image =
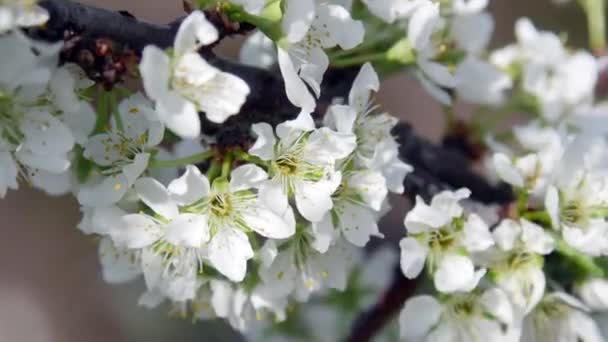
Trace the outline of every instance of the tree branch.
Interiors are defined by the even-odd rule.
[[[513,194],[510,186],[504,183],[500,183],[496,185],[491,184],[483,177],[472,170],[469,160],[455,150],[435,145],[425,139],[418,137],[408,124],[401,122],[395,128],[393,132],[397,137],[400,144],[400,156],[415,167],[413,174],[408,176],[412,181],[406,181],[406,194],[413,196],[419,194],[428,199],[438,192],[444,190],[465,187],[470,189],[472,193],[472,199],[487,204],[505,204],[513,201]]]
[[[349,335],[345,342],[369,342],[385,325],[391,321],[401,308],[403,303],[412,295],[417,286],[417,279],[408,279],[404,277],[398,263],[394,270],[393,280],[390,286],[381,296],[374,306],[364,312],[356,319]]]

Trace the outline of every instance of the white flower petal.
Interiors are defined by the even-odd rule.
[[[149,207],[162,216],[168,219],[172,219],[178,215],[179,211],[176,203],[172,200],[171,195],[167,189],[158,181],[152,178],[140,178],[135,184],[135,189],[137,192],[140,199]]]
[[[499,224],[492,232],[493,236],[498,247],[504,251],[508,251],[513,249],[516,241],[519,237],[521,233],[521,228],[519,224],[515,221],[510,219],[505,219],[499,223]]]
[[[214,42],[218,39],[218,32],[214,25],[207,20],[203,12],[199,11],[194,11],[188,15],[181,24],[176,35],[174,46],[175,53],[178,55],[197,50],[200,45],[208,45]]]
[[[408,38],[415,50],[425,50],[430,42],[431,35],[433,34],[440,22],[439,4],[428,2],[416,9],[408,24]]]
[[[257,201],[257,204],[249,207],[241,212],[241,214],[248,227],[265,237],[275,239],[285,239],[291,237],[295,232],[295,220],[294,215],[290,207],[285,211],[283,215],[279,215],[275,211],[265,207],[262,201]]]
[[[326,28],[332,38],[342,49],[346,50],[354,48],[362,42],[365,34],[365,29],[363,23],[357,20],[353,20],[348,10],[341,6],[330,4],[325,4],[317,7],[317,15],[320,21],[327,25]]]
[[[302,215],[303,217],[312,222],[319,222],[327,212],[332,209],[333,203],[331,196],[333,189],[329,181],[322,180],[317,182],[299,181],[295,184],[295,199],[298,210]]]
[[[546,192],[545,198],[544,202],[545,208],[550,217],[553,228],[558,229],[560,225],[560,213],[559,194],[557,188],[554,186],[549,186]]]
[[[450,293],[462,290],[470,285],[475,276],[475,271],[473,263],[468,257],[450,254],[442,257],[438,264],[437,269],[434,275],[434,283],[437,290],[444,293]]]
[[[352,133],[354,129],[355,122],[357,118],[357,111],[353,107],[344,105],[332,105],[328,110],[325,119],[327,121],[331,121],[331,126],[335,127],[336,130],[341,133]]]
[[[111,232],[112,239],[117,246],[123,246],[127,248],[134,249],[143,248],[148,246],[159,240],[162,236],[162,232],[160,226],[149,216],[141,214],[129,214],[121,217],[121,226]]]
[[[187,205],[192,204],[201,199],[207,197],[210,191],[210,185],[207,177],[203,175],[197,167],[193,165],[188,165],[184,174],[179,178],[174,180],[169,184],[168,189],[171,195],[171,198],[180,205]]]
[[[79,203],[85,206],[98,207],[108,206],[117,202],[122,198],[129,188],[130,185],[127,179],[124,175],[120,174],[121,175],[112,176],[104,178],[100,181],[96,181],[82,185],[79,190],[77,196]]]
[[[157,100],[161,98],[169,91],[170,69],[170,59],[162,50],[157,47],[152,45],[147,45],[142,52],[142,58],[139,67],[143,85],[147,95],[152,99]]]
[[[183,246],[187,247],[200,248],[202,244],[208,241],[210,237],[210,231],[207,223],[208,219],[206,215],[186,214],[180,214],[169,222],[165,227],[165,240],[176,246]]]
[[[522,227],[521,239],[524,243],[528,251],[530,251],[539,254],[546,255],[552,252],[555,247],[555,241],[550,235],[546,233],[542,227],[525,219],[521,219],[521,229]]]
[[[165,124],[172,131],[183,138],[197,138],[200,134],[200,120],[195,105],[191,102],[181,97],[177,94],[173,92],[169,92],[162,94],[157,100],[156,109],[159,116],[159,120]]]
[[[256,156],[264,160],[271,160],[274,156],[274,147],[276,143],[276,140],[272,126],[266,123],[257,123],[252,125],[252,130],[257,137],[257,139],[253,146],[249,150],[249,154]]]
[[[286,93],[288,98],[292,104],[306,112],[313,112],[316,106],[316,100],[309,91],[307,87],[298,74],[288,53],[282,49],[278,47],[278,62],[284,80]],[[292,2],[298,2],[301,0],[292,0]],[[310,0],[304,0],[303,2],[312,1]]]
[[[285,5],[285,11],[283,15],[282,24],[283,31],[287,39],[291,43],[296,43],[303,39],[308,32],[309,29],[315,16],[315,0],[286,0]]]
[[[517,187],[524,187],[524,178],[522,174],[512,162],[509,157],[502,153],[496,153],[493,157],[493,164],[496,172],[499,177],[504,181],[508,183]]]
[[[485,250],[494,245],[494,239],[487,224],[477,214],[470,214],[465,223],[462,234],[462,243],[469,252],[479,252]]]
[[[209,259],[212,266],[232,281],[239,282],[243,280],[245,276],[247,267],[247,261],[254,256],[254,254],[246,234],[239,230],[228,228],[222,228],[213,236],[209,246]]]
[[[426,204],[420,196],[416,196],[416,203],[413,209],[405,216],[404,224],[408,232],[414,234],[421,233],[444,226],[452,221],[451,215]]]
[[[318,251],[320,253],[326,253],[333,242],[335,238],[336,233],[332,221],[332,217],[331,213],[327,213],[321,221],[311,223],[311,231],[314,239],[311,244],[311,247]]]
[[[369,102],[370,98],[371,92],[376,92],[379,90],[380,84],[379,78],[372,65],[368,62],[363,65],[354,81],[349,94],[349,106],[359,109],[363,108]]]
[[[103,238],[100,243],[98,252],[101,266],[102,266],[102,276],[105,282],[112,284],[119,284],[131,281],[141,274],[141,270],[138,265],[133,260],[132,256],[128,251],[119,249],[115,247],[109,238]]]
[[[372,211],[363,207],[348,203],[346,203],[338,210],[339,216],[340,227],[346,239],[356,246],[363,247],[367,244],[372,236],[377,236],[384,237],[379,231],[376,217]]]
[[[231,172],[230,183],[230,191],[233,192],[250,189],[252,188],[256,188],[263,182],[268,179],[268,175],[263,169],[256,165],[252,164],[247,164],[238,167]]]
[[[442,313],[442,308],[439,302],[431,296],[423,295],[411,298],[407,301],[399,316],[400,333],[401,339],[406,341],[413,340],[415,341],[424,339],[434,326],[438,323]]]
[[[400,241],[401,256],[400,263],[401,269],[403,273],[407,278],[412,279],[416,278],[420,273],[424,267],[428,251],[426,247],[422,245],[416,240],[408,236]]]
[[[245,81],[238,77],[228,73],[220,72],[215,75],[212,79],[205,83],[205,91],[199,94],[197,101],[200,110],[204,111],[207,117],[211,122],[218,123],[222,123],[231,116],[239,113],[250,92],[249,86]]]

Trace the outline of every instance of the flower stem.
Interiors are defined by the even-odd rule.
[[[106,126],[109,120],[109,107],[108,94],[102,87],[98,88],[101,89],[98,93],[96,109],[97,115],[97,119],[96,124],[94,129],[94,133],[101,133],[105,130],[107,126]]]
[[[233,153],[228,153],[224,158],[223,163],[222,161],[221,176],[223,178],[228,178],[229,174],[231,170],[232,164],[234,158]]]
[[[602,268],[593,260],[593,258],[577,251],[566,243],[561,237],[555,236],[556,244],[556,249],[559,254],[563,257],[567,259],[582,270],[587,276],[592,277],[604,277],[604,272]]]
[[[235,157],[235,159],[243,161],[250,163],[252,163],[264,168],[268,168],[268,163],[260,158],[256,156],[251,155],[241,150],[236,150],[234,151]]]
[[[587,22],[590,46],[593,51],[597,54],[600,54],[604,51],[606,42],[606,36],[605,32],[606,28],[605,5],[605,0],[579,0],[579,3],[585,12],[587,18]]]
[[[119,111],[118,112],[117,96],[116,89],[115,91],[114,89],[109,92],[108,96],[109,106],[108,110],[110,114],[110,116],[113,116],[115,120],[117,129],[122,132],[124,132],[124,126]]]
[[[542,210],[537,210],[539,211],[530,211],[526,212],[521,216],[525,219],[535,222],[540,223],[548,227],[551,227],[551,219],[549,215],[546,211]]]
[[[150,167],[154,168],[169,167],[179,167],[191,164],[196,164],[205,161],[210,158],[214,155],[214,150],[208,150],[203,152],[186,157],[178,159],[165,161],[166,160],[161,160],[155,159],[150,162]]]
[[[331,62],[333,67],[342,68],[361,65],[367,62],[382,61],[386,60],[387,56],[385,52],[380,52],[378,53],[366,54],[345,58],[339,58]]]

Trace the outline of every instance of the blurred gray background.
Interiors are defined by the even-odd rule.
[[[10,193],[0,204],[0,233],[0,342],[6,342],[159,341],[201,341],[234,340],[235,336],[228,333],[217,335],[222,329],[216,329],[221,323],[206,324],[170,319],[164,309],[152,311],[137,307],[137,297],[142,288],[140,283],[123,286],[113,286],[102,283],[95,244],[91,237],[84,236],[75,228],[80,214],[75,201],[69,197],[50,198],[28,188],[23,183],[20,191]],[[582,13],[573,5],[556,7],[547,0],[492,0],[491,8],[496,20],[495,46],[500,46],[512,40],[514,20],[521,16],[530,16],[539,27],[561,31],[568,34],[569,42],[575,45],[584,45],[585,27]],[[413,124],[419,133],[435,140],[440,137],[443,124],[439,108],[417,84],[404,75],[398,75],[384,82],[378,101],[386,110]],[[183,14],[180,0],[87,0],[83,2],[115,10],[127,10],[140,19],[161,23],[165,23]],[[400,231],[406,204],[400,198],[392,216],[385,222]],[[225,53],[233,55],[240,41],[235,40],[226,44]],[[465,106],[459,112],[465,112]]]

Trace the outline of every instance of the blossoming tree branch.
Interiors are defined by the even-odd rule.
[[[184,2],[185,15],[165,25],[146,23],[125,12],[115,12],[66,0],[0,0],[0,197],[10,202],[9,192],[27,184],[52,196],[72,194],[81,206],[80,232],[98,237],[103,278],[110,284],[145,279],[138,305],[153,308],[168,302],[172,314],[196,320],[223,319],[251,341],[523,341],[604,341],[592,314],[608,310],[608,110],[603,103],[607,74],[604,0],[580,0],[574,3],[588,22],[589,50],[573,48],[562,34],[541,30],[525,17],[515,22],[515,43],[496,49],[489,49],[494,23],[487,9],[489,0],[205,0]],[[382,78],[406,70],[445,109],[447,126],[442,144],[431,143],[385,111],[374,99]],[[376,248],[364,248],[373,240],[384,241],[379,219],[391,211],[388,193],[407,195],[415,204],[404,216],[403,239],[397,244],[387,240]],[[220,56],[214,49],[225,37],[245,36],[238,62]],[[453,106],[457,101],[471,104],[470,120],[456,119]],[[515,126],[506,126],[516,112],[525,119]]]

